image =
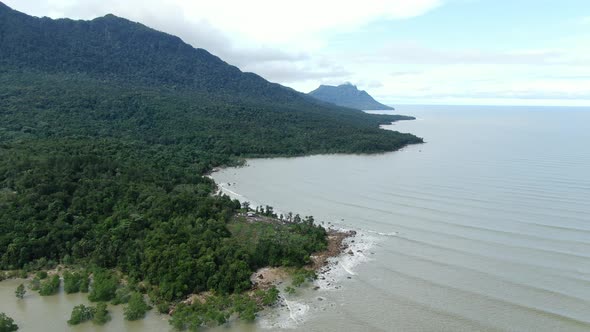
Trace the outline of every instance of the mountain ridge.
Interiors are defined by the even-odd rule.
[[[53,19],[45,17],[37,18],[11,9],[5,4],[0,14],[0,42],[3,46],[0,50],[0,64],[10,64],[14,66],[51,72],[83,72],[104,79],[125,79],[150,85],[182,87],[209,93],[230,93],[244,97],[243,90],[250,86],[260,96],[276,98],[278,94],[283,99],[302,98],[294,90],[267,81],[259,75],[242,71],[204,49],[191,46],[180,38],[148,27],[140,23],[135,22],[110,14],[90,20]],[[134,54],[134,61],[121,64],[111,60],[127,56]],[[10,35],[11,25],[23,27],[21,35]],[[46,36],[58,42],[48,44]],[[10,40],[11,36],[19,41]],[[222,81],[215,76],[223,77]]]
[[[0,112],[0,120],[14,125],[0,134],[10,138],[22,136],[19,125],[29,128],[28,132],[46,135],[95,135],[121,136],[123,132],[133,139],[150,142],[178,142],[180,136],[185,143],[206,147],[201,136],[215,128],[217,139],[229,143],[228,137],[243,135],[242,144],[227,147],[224,151],[233,151],[234,155],[262,156],[344,152],[375,152],[396,150],[406,144],[421,141],[413,136],[380,130],[378,125],[411,118],[391,115],[369,115],[363,112],[331,105],[276,83],[272,83],[253,73],[245,73],[205,50],[191,46],[177,37],[111,14],[88,21],[82,20],[38,18],[11,9],[5,5],[0,10],[0,72],[0,84],[8,98],[0,98],[0,106],[18,111],[10,113]],[[345,129],[354,138],[345,142],[338,138]],[[61,106],[75,106],[65,119]],[[134,123],[150,123],[150,128],[134,127]],[[257,139],[267,144],[243,144]],[[216,125],[206,127],[203,116]],[[194,124],[194,131],[184,127],[188,123]],[[288,149],[281,151],[280,146],[287,144]],[[39,104],[40,95],[44,98],[43,104]],[[151,99],[151,105],[144,105]]]

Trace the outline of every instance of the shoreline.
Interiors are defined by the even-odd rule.
[[[353,230],[339,230],[332,228],[327,228],[327,236],[328,246],[324,251],[317,252],[310,256],[312,262],[302,268],[310,271],[314,271],[320,279],[322,274],[330,271],[333,263],[329,261],[347,253],[350,254],[349,245],[344,242],[348,239],[355,237],[357,233]],[[260,289],[268,289],[274,286],[277,286],[289,280],[291,276],[290,269],[285,267],[263,267],[254,272],[251,276],[250,279],[253,284],[253,290]]]
[[[341,228],[329,222],[326,228],[327,246],[325,250],[310,255],[311,262],[303,267],[304,269],[315,272],[318,279],[315,281],[325,281],[329,272],[339,263],[338,257],[352,256],[363,252],[360,250],[354,251],[350,249],[351,245],[356,241],[352,239],[358,235],[356,230]],[[253,285],[253,290],[258,289],[267,289],[273,286],[277,286],[282,284],[290,279],[289,268],[283,267],[263,267],[252,273],[250,279]],[[223,183],[219,183],[214,179],[213,174],[226,168],[215,168],[207,177],[214,181],[217,188],[216,195],[224,194],[238,200],[242,203],[247,201],[253,206],[258,206],[259,202],[253,201],[242,195],[227,188]],[[280,224],[285,222],[277,218],[263,217],[257,215],[252,217],[248,217],[244,215],[249,222],[263,222]],[[328,281],[327,286],[332,286]],[[313,288],[320,289],[317,285]],[[278,214],[282,211],[274,211]],[[347,239],[351,239],[349,244]]]

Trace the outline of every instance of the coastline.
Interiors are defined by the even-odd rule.
[[[304,267],[307,270],[314,271],[319,279],[325,278],[323,275],[331,270],[332,266],[337,264],[333,261],[340,256],[346,254],[351,254],[350,246],[346,242],[347,239],[351,239],[355,237],[357,233],[353,230],[345,230],[330,228],[327,231],[328,246],[325,250],[315,253],[310,257],[312,262]],[[292,274],[289,268],[281,267],[264,267],[259,269],[252,274],[250,279],[253,284],[253,289],[268,289],[274,286],[278,286],[290,280]],[[315,286],[316,291],[320,286]]]
[[[350,279],[356,274],[353,270],[355,266],[362,262],[369,260],[369,256],[375,254],[371,249],[376,241],[375,237],[366,232],[362,232],[326,221],[326,228],[328,244],[326,249],[311,255],[312,262],[303,268],[316,272],[317,279],[313,283],[313,289],[340,289],[339,282],[345,279]],[[259,287],[266,289],[273,286],[283,285],[290,280],[291,276],[287,268],[281,267],[263,267],[254,272],[251,276],[254,288]],[[253,201],[239,193],[227,188],[224,184],[216,182],[217,188],[216,194],[225,194],[242,202],[250,202],[250,206],[260,206],[260,202]],[[270,218],[266,221],[281,223],[282,220]],[[213,180],[213,171],[209,176]],[[274,211],[278,214],[285,211]],[[219,171],[225,168],[220,168],[215,171]]]
[[[252,288],[246,292],[251,296],[258,290],[267,291],[274,287],[280,289],[278,300],[275,304],[266,307],[260,319],[261,327],[269,324],[268,316],[277,315],[282,322],[270,324],[274,327],[287,327],[294,323],[298,324],[304,321],[308,306],[295,298],[285,289],[298,271],[294,268],[279,267],[275,268],[267,267],[254,272],[251,277]],[[313,271],[316,276],[315,280],[307,279],[301,291],[313,290],[315,291],[326,288],[318,285],[329,278],[325,276],[338,264],[339,257],[345,257],[351,254],[349,241],[354,242],[357,232],[353,230],[338,229],[331,226],[325,228],[327,244],[326,249],[310,254],[311,262],[298,270]],[[211,292],[204,292],[196,294],[191,294],[186,298],[177,303],[183,303],[189,305],[195,302],[205,303]],[[289,222],[278,218],[257,215],[249,222],[257,222],[277,224],[285,224]],[[162,316],[157,314],[155,309],[148,315],[153,319],[168,321],[177,306],[172,304],[167,314]],[[84,298],[80,301],[87,304],[86,294],[81,293],[69,295],[60,290],[58,293],[59,297],[51,297],[52,300],[61,300],[66,296],[73,298]],[[70,266],[59,264],[55,268],[47,270],[49,276],[77,269]],[[16,275],[18,271],[11,271],[9,279],[21,280],[30,282],[33,277],[33,272],[28,273],[25,279],[19,279]],[[120,317],[122,306],[109,305],[110,309]],[[216,194],[224,193],[223,186],[218,184]],[[127,323],[121,318],[115,324]],[[32,293],[35,298],[41,298],[37,293]],[[243,213],[237,217],[243,217],[248,214]],[[127,280],[121,280],[123,285]],[[245,197],[240,197],[243,202]],[[63,286],[63,276],[61,280]]]

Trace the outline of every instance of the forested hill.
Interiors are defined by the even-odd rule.
[[[392,110],[395,108],[379,103],[364,90],[358,90],[357,87],[349,83],[345,83],[338,86],[334,86],[322,85],[315,90],[310,92],[309,95],[320,100],[341,106],[361,110]]]
[[[271,84],[257,75],[250,73],[244,73],[203,49],[195,48],[185,43],[179,38],[112,15],[108,15],[89,21],[63,19],[37,18],[13,10],[4,5],[0,6],[0,64],[12,68],[35,70],[51,73],[85,73],[95,78],[115,80],[178,88],[182,87],[204,92],[225,95],[251,96],[277,98],[281,101],[301,98],[296,92],[276,84]]]
[[[15,11],[0,3],[0,269],[36,269],[60,263],[116,269],[133,279],[147,281],[156,299],[168,301],[181,299],[188,294],[212,289],[222,294],[243,291],[249,287],[249,275],[254,269],[266,265],[300,266],[308,262],[310,253],[325,247],[325,231],[310,221],[283,228],[281,236],[271,233],[257,237],[255,244],[234,238],[228,227],[241,205],[225,197],[214,196],[215,186],[204,174],[216,166],[232,164],[240,158],[262,156],[290,156],[323,153],[370,153],[391,151],[422,140],[412,135],[382,130],[377,126],[406,117],[367,114],[314,101],[305,95],[265,80],[254,74],[243,73],[204,50],[194,48],[175,37],[111,15],[90,21],[56,20],[32,17]]]
[[[49,135],[84,135],[106,137],[118,136],[152,143],[190,143],[209,152],[220,152],[225,155],[287,155],[334,152],[374,152],[395,150],[406,144],[420,142],[416,137],[378,130],[377,125],[404,118],[393,116],[375,116],[323,104],[291,89],[269,82],[254,74],[244,73],[202,49],[195,49],[178,38],[111,15],[90,21],[56,20],[32,17],[1,5],[0,10],[0,82],[3,111],[0,116],[4,124],[0,136],[19,136],[26,126],[27,136],[38,137]]]

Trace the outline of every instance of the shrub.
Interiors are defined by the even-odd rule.
[[[24,284],[20,284],[17,288],[15,292],[16,297],[20,299],[23,299],[26,292],[26,290],[24,286]]]
[[[0,313],[0,331],[5,332],[11,332],[16,331],[18,330],[18,326],[14,323],[14,320],[10,317],[9,317],[4,313]]]
[[[145,303],[143,295],[137,292],[133,292],[130,296],[127,306],[124,309],[124,313],[125,319],[131,321],[136,320],[143,319],[147,311],[148,311],[152,308],[147,304]]]
[[[70,319],[66,322],[71,325],[77,325],[86,321],[91,320],[93,319],[95,312],[95,308],[81,304],[82,305],[75,306],[72,311]]]
[[[60,281],[59,275],[55,275],[50,278],[44,281],[40,284],[39,293],[42,296],[47,296],[56,294],[59,291]]]
[[[107,309],[107,306],[105,302],[99,302],[96,307],[93,319],[93,323],[97,324],[98,325],[103,325],[108,322],[111,318],[111,317]]]
[[[99,270],[94,273],[94,277],[91,291],[88,297],[89,300],[94,302],[105,301],[109,301],[115,298],[116,291],[118,287],[119,281],[116,275],[108,271],[104,270]]]

